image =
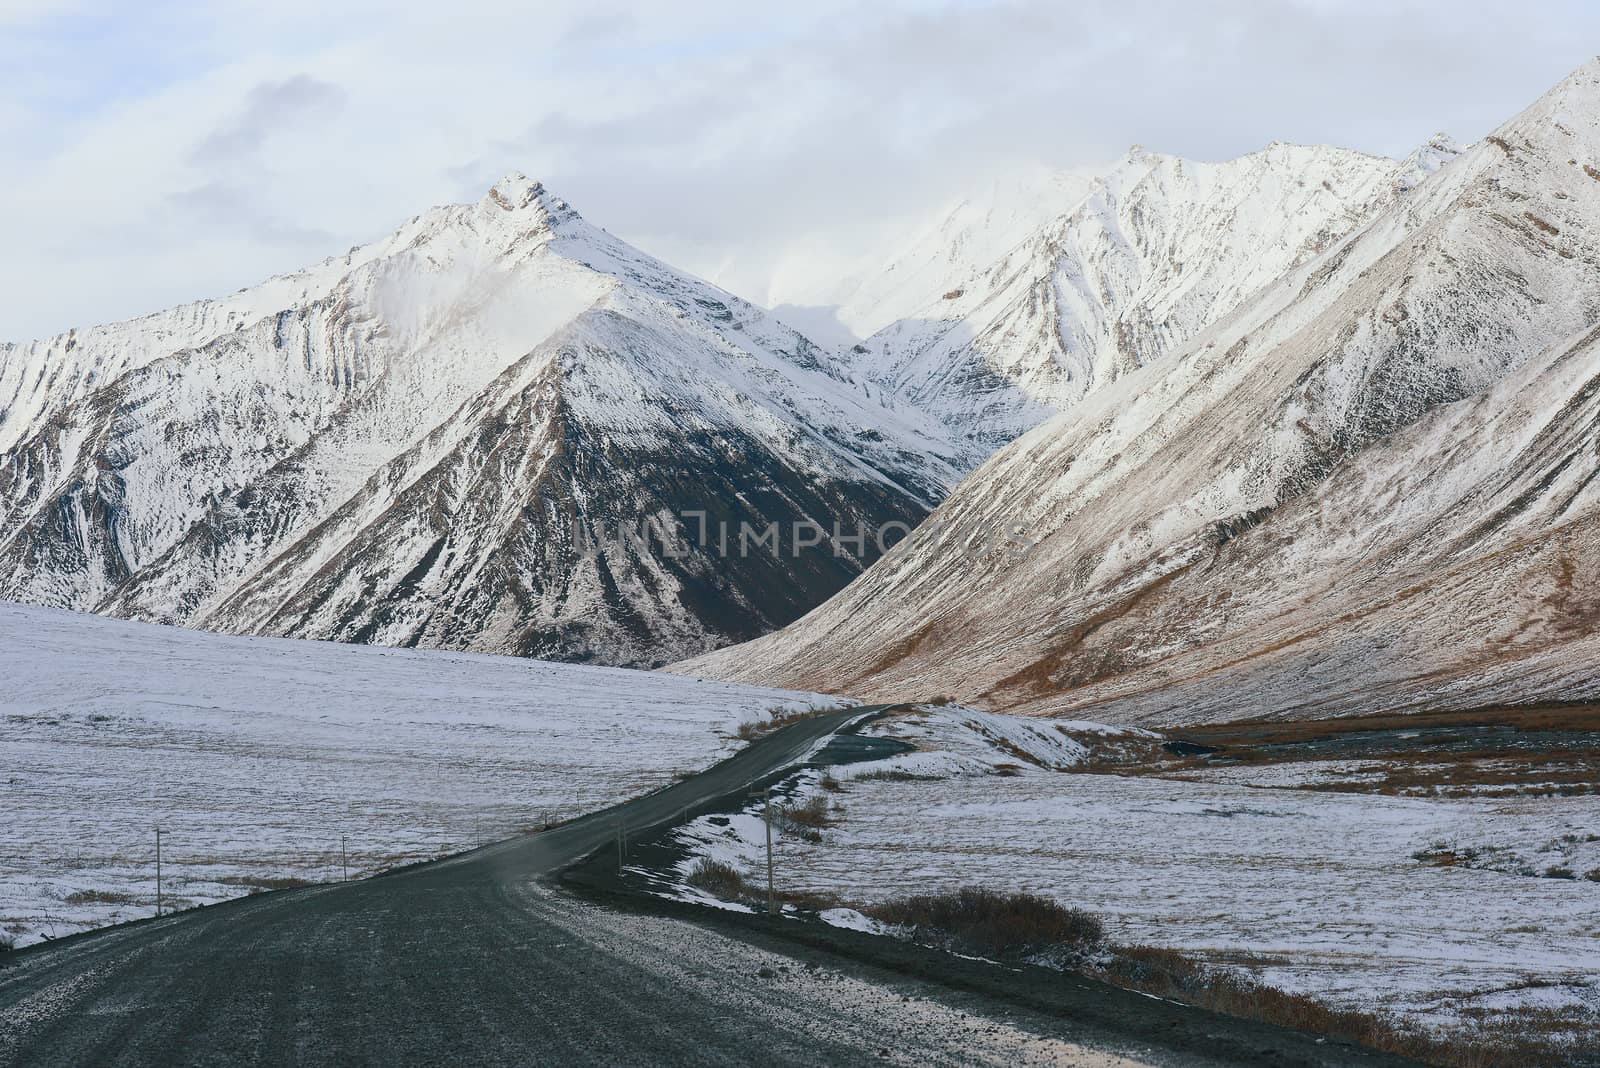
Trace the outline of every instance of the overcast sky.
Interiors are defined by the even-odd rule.
[[[1476,140],[1600,48],[1600,4],[1312,0],[969,2],[644,3],[451,1],[400,8],[354,0],[144,0],[112,4],[0,0],[0,162],[0,338],[23,339],[219,294],[372,239],[431,204],[475,198],[507,170],[541,177],[592,221],[679,265],[765,303],[774,275],[824,253],[851,258],[993,175],[1036,162],[1069,167],[1113,158],[1131,143],[1205,159],[1226,158],[1281,138],[1402,155],[1437,129]]]

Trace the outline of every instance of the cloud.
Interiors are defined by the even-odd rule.
[[[728,0],[645,6],[616,0],[545,0],[534,6],[475,0],[397,7],[359,0],[331,7],[320,0],[152,0],[134,16],[55,14],[48,0],[0,0],[0,19],[28,16],[26,29],[0,35],[8,86],[0,116],[7,147],[7,186],[0,196],[1,337],[26,336],[129,315],[234,287],[378,236],[433,203],[472,198],[510,169],[541,177],[596,224],[758,301],[805,300],[771,285],[799,260],[826,267],[871,254],[942,203],[1022,165],[1070,166],[1107,160],[1131,143],[1202,158],[1224,158],[1284,138],[1401,155],[1440,128],[1466,140],[1482,136],[1588,57],[1586,43],[1600,38],[1600,8],[1555,0],[1539,16],[1490,0],[1192,0],[888,0],[870,5],[823,0],[762,10]],[[136,281],[115,270],[124,251],[145,253]]]
[[[168,195],[166,203],[180,219],[180,224],[197,223],[217,229],[234,229],[265,245],[305,249],[330,249],[337,244],[337,236],[325,229],[301,225],[262,209],[258,200],[244,187],[220,181],[213,181]]]
[[[262,83],[250,90],[237,114],[215,128],[198,143],[189,155],[190,161],[198,165],[233,162],[242,158],[255,158],[272,135],[300,123],[333,116],[343,105],[347,96],[337,85],[300,74],[283,81]]]

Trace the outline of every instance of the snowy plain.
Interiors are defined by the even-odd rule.
[[[22,944],[154,913],[156,826],[162,827],[165,903],[178,907],[232,898],[280,880],[329,881],[344,875],[343,840],[351,877],[465,848],[650,791],[728,755],[742,744],[732,737],[741,722],[764,719],[774,710],[839,704],[839,699],[626,670],[563,665],[476,654],[450,654],[211,634],[0,603],[0,934]]]
[[[1147,732],[988,714],[951,706],[880,722],[868,730],[912,741],[920,749],[885,761],[834,769],[837,790],[824,790],[815,771],[790,781],[786,802],[826,797],[836,822],[814,843],[792,833],[777,837],[776,870],[781,891],[832,896],[847,905],[865,906],[903,895],[978,886],[1046,895],[1101,916],[1115,942],[1174,948],[1218,965],[1240,967],[1265,983],[1347,1007],[1388,1012],[1416,1023],[1439,1027],[1508,1010],[1553,1009],[1600,1021],[1600,883],[1581,874],[1600,865],[1600,797],[1402,797],[1305,789],[1272,767],[1266,782],[1213,781],[1107,773],[1098,758],[1113,748],[1149,741]],[[710,857],[741,868],[758,883],[764,875],[763,820],[755,807],[722,823],[703,816],[678,833],[691,852],[679,874]],[[1438,866],[1417,855],[1447,847],[1481,852],[1481,866]],[[859,912],[843,908],[824,915],[832,922],[872,926]],[[1575,867],[1578,878],[1542,877],[1550,867]],[[676,894],[707,901],[707,894],[683,884]]]

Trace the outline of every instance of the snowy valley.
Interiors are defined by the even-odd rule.
[[[1474,145],[1436,136],[1402,159],[1285,142],[1217,163],[1134,149],[1103,169],[1018,173],[956,204],[856,270],[797,278],[758,306],[623,242],[527,176],[511,173],[475,201],[426,210],[380,240],[233,295],[0,349],[0,797],[10,831],[0,872],[0,940],[26,946],[149,915],[156,905],[154,828],[162,828],[162,906],[180,910],[279,888],[338,902],[339,884],[497,842],[430,881],[373,880],[367,919],[420,946],[384,886],[443,929],[495,940],[482,916],[569,909],[607,946],[610,894],[649,889],[632,907],[758,913],[770,854],[783,916],[752,918],[776,945],[788,921],[912,940],[923,932],[882,918],[886,902],[977,886],[1091,912],[1108,934],[1099,956],[1005,961],[1107,983],[1113,954],[1131,949],[1418,1035],[1504,1053],[1518,1029],[1578,1050],[1600,1023],[1600,463],[1600,60],[1592,61]],[[633,858],[621,816],[578,818],[631,798],[661,867]],[[593,901],[560,903],[559,879],[616,857]],[[507,946],[570,944],[533,920]],[[1170,1006],[1227,1014],[1215,1004],[1123,985]],[[704,791],[675,808],[672,785]]]

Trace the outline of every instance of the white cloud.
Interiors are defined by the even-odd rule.
[[[659,6],[563,0],[527,6],[463,0],[448,5],[162,0],[105,16],[36,0],[0,0],[0,61],[12,74],[0,121],[9,152],[0,200],[0,337],[22,337],[128,315],[245,284],[374,237],[433,203],[472,196],[513,168],[543,177],[596,223],[761,301],[776,270],[801,258],[846,262],[913,216],[1013,166],[1069,165],[1112,157],[1129,143],[1216,159],[1283,137],[1400,154],[1438,128],[1477,138],[1586,58],[1600,15],[1579,4],[1553,5],[1539,19],[1504,4],[1122,0],[847,4],[834,0],[757,10],[732,0]]]

